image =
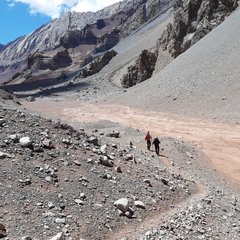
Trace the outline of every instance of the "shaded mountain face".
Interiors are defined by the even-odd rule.
[[[0,52],[3,51],[3,50],[5,46],[1,44],[0,45]]]
[[[71,59],[72,66],[83,66],[89,62],[88,59],[94,59],[93,55],[105,52],[113,47],[122,39],[141,27],[144,24],[161,13],[162,10],[170,6],[172,1],[170,0],[159,1],[155,0],[126,0],[115,4],[95,13],[90,12],[82,13],[70,12],[59,18],[54,20],[38,29],[29,35],[21,37],[9,44],[5,49],[0,52],[0,74],[1,78],[0,83],[7,82],[11,83],[13,76],[24,76],[20,73],[25,69],[29,69],[28,62],[29,55],[37,52],[48,59],[48,62],[53,63],[52,58],[58,53],[67,50]],[[48,64],[44,66],[45,69],[52,70],[52,66]],[[24,81],[24,79],[19,79],[19,83]],[[59,69],[55,65],[54,70]],[[34,70],[30,74],[34,75]]]

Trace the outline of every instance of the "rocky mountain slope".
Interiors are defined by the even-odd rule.
[[[167,50],[173,57],[177,57],[177,56],[185,51],[197,42],[206,35],[214,28],[224,21],[227,16],[237,7],[237,0],[193,0],[187,1],[181,0],[177,0],[174,4],[174,8],[176,11],[173,23],[169,23],[166,29],[160,39],[158,44],[164,49],[162,50]]]
[[[147,153],[143,151],[142,147],[134,145],[142,134],[138,130],[128,129],[118,131],[119,126],[108,122],[97,123],[96,127],[77,130],[63,123],[53,121],[29,114],[25,111],[11,107],[1,106],[0,111],[0,188],[1,192],[0,199],[0,223],[3,223],[6,229],[7,239],[49,239],[59,233],[62,239],[74,240],[81,239],[91,240],[116,239],[112,235],[130,226],[139,231],[139,224],[145,225],[150,217],[163,212],[190,197],[197,191],[197,186],[194,181],[183,178],[180,174],[172,173],[162,164],[155,166],[156,156],[151,152]],[[162,141],[166,144],[166,150],[173,140],[167,138]],[[187,147],[194,157],[196,153],[192,147]],[[177,150],[179,159],[187,157]],[[130,137],[131,141],[126,141]]]
[[[223,22],[238,5],[236,0],[218,1],[201,0],[197,1],[193,0],[189,1],[176,0],[173,5],[174,11],[174,18],[172,22],[169,22],[161,36],[157,41],[156,48],[151,54],[153,54],[160,59],[166,58],[166,53],[163,52],[166,50],[171,57],[175,58],[188,49],[210,32],[210,31]],[[147,74],[136,70],[141,68],[142,62],[137,60],[133,66],[129,66],[127,76],[129,77],[123,76],[121,81],[123,87],[130,87],[151,77],[156,66],[158,68],[156,61],[152,61],[148,63],[149,72],[146,67]],[[165,65],[164,63],[160,69],[161,70]],[[141,53],[138,57],[141,58]]]
[[[171,6],[171,0],[160,1],[152,0],[125,0],[95,13],[82,13],[70,12],[59,18],[41,27],[29,35],[19,38],[7,46],[0,54],[0,60],[1,64],[0,68],[1,78],[1,82],[12,81],[12,76],[16,77],[16,73],[20,72],[27,67],[27,57],[32,53],[39,52],[47,57],[51,57],[59,51],[67,49],[74,65],[79,67],[87,63],[85,60],[95,54],[103,52],[111,48],[119,42],[119,40],[127,36],[147,22],[158,15],[163,11]],[[50,76],[51,71],[47,72]],[[24,78],[18,82],[24,81]]]
[[[123,96],[119,97],[118,101],[128,104],[132,106],[142,107],[154,110],[167,111],[172,113],[176,113],[200,117],[208,117],[216,119],[229,120],[235,122],[239,122],[240,113],[239,102],[239,92],[240,86],[239,77],[239,65],[240,59],[236,49],[239,49],[240,37],[236,29],[240,20],[240,9],[238,8],[221,24],[188,50],[179,56],[161,71],[157,73],[149,80],[137,85],[125,92]]]

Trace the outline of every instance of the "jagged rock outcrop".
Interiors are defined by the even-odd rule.
[[[226,16],[228,16],[237,6],[237,0],[189,0],[191,1],[183,0],[178,0],[174,2],[175,14],[173,24],[169,23],[166,28],[161,37],[158,43],[158,45],[162,47],[163,50],[168,50],[171,56],[176,57],[185,51],[193,45],[207,34],[214,28],[224,21]]]
[[[126,21],[122,24],[121,31],[121,37],[125,37],[132,33],[134,31],[138,29],[144,24],[146,23],[153,18],[157,16],[163,12],[171,6],[172,6],[172,1],[165,0],[161,1],[157,0],[140,0],[141,4],[137,6],[137,7],[134,14],[131,13]]]
[[[150,52],[147,50],[143,50],[136,61],[135,60],[135,64],[128,67],[128,73],[123,76],[121,80],[121,82],[122,86],[126,88],[131,87],[137,84],[138,83],[142,82],[151,77],[153,72],[154,71],[157,58],[157,54],[156,52],[154,53]]]
[[[51,55],[55,52],[63,48],[70,49],[69,54],[72,59],[74,59],[73,65],[78,66],[82,66],[85,61],[86,58],[90,59],[91,55],[107,51],[117,44],[122,38],[127,36],[139,28],[148,21],[160,14],[171,6],[172,0],[166,0],[160,1],[158,0],[125,0],[105,8],[95,13],[90,12],[84,13],[69,12],[47,24],[39,28],[30,35],[21,37],[10,43],[0,52],[0,84],[7,82],[11,85],[12,76],[17,73],[22,72],[27,66],[27,60],[29,55],[36,52],[40,52],[45,56]]]
[[[29,55],[28,60],[28,69],[31,69],[32,71],[39,70],[43,70],[47,69],[54,70],[61,68],[67,67],[67,66],[71,65],[72,61],[72,60],[70,57],[67,49],[65,49],[65,50],[57,52],[53,57],[47,56],[41,53],[37,52],[33,54]]]
[[[118,53],[113,50],[110,51],[105,53],[101,56],[92,61],[91,63],[80,71],[79,77],[83,77],[83,78],[94,74],[98,72],[105,66],[109,63],[111,59],[117,55],[117,54]]]

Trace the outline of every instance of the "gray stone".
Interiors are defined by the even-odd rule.
[[[63,240],[64,238],[64,236],[62,232],[60,233],[59,233],[55,236],[48,240]]]
[[[139,201],[135,201],[134,204],[136,207],[140,208],[145,209],[145,206],[143,202],[138,200]]]
[[[52,149],[52,144],[50,139],[47,139],[45,138],[42,143],[43,143],[44,148],[50,149],[51,147]]]
[[[55,223],[60,224],[66,224],[66,219],[64,218],[56,218],[55,221]]]
[[[152,185],[149,179],[145,179],[142,181],[150,186],[152,186]]]
[[[113,167],[114,163],[111,161],[105,156],[104,156],[99,159],[100,163],[101,164],[108,167]]]
[[[1,118],[0,119],[0,126],[4,126],[2,125],[6,122],[5,119]]]
[[[118,138],[120,138],[120,132],[114,132],[107,134],[107,137]]]
[[[25,236],[20,239],[22,240],[31,240],[33,239],[29,236]]]
[[[114,202],[114,206],[118,209],[124,213],[126,213],[129,209],[129,202],[127,198],[121,198]]]
[[[84,203],[85,202],[80,199],[75,199],[74,201],[76,204],[83,205]]]
[[[19,141],[21,146],[24,147],[28,147],[32,145],[32,141],[31,141],[30,137],[22,137],[22,139],[21,137]]]
[[[46,176],[48,177],[45,177],[45,180],[48,182],[52,182],[53,180],[54,179],[50,176]]]
[[[16,143],[17,142],[19,141],[18,135],[16,134],[12,134],[11,136],[10,134],[8,138],[12,140],[12,141]]]
[[[98,139],[95,137],[90,137],[87,142],[93,144],[94,145],[98,145]]]
[[[6,153],[0,151],[0,159],[3,159],[7,156]]]
[[[118,172],[116,173],[122,173],[122,170],[120,166],[118,166],[114,169]]]
[[[48,203],[48,208],[51,209],[55,207],[55,205],[51,202]]]
[[[74,163],[76,166],[81,166],[81,162],[79,160],[75,160]]]
[[[35,98],[31,96],[30,96],[25,99],[30,102],[36,101],[35,100]]]
[[[100,147],[100,150],[102,154],[106,154],[107,152],[107,145],[105,143],[104,145]]]

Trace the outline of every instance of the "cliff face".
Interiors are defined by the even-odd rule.
[[[176,0],[174,3],[175,14],[173,24],[170,23],[162,35],[159,41],[158,45],[162,47],[163,50],[167,50],[171,56],[176,57],[185,51],[193,45],[207,34],[214,28],[224,21],[227,16],[237,7],[237,0]]]
[[[128,69],[127,73],[122,77],[121,82],[122,86],[125,88],[131,87],[150,78],[151,77],[154,70],[157,58],[157,53],[153,53],[148,51],[149,50],[143,50],[133,65],[129,66]]]
[[[69,54],[73,64],[80,64],[84,63],[86,58],[91,58],[89,55],[107,51],[118,43],[122,38],[127,36],[151,19],[160,14],[163,9],[171,5],[171,0],[158,1],[156,0],[125,0],[103,9],[95,13],[90,12],[84,13],[69,12],[62,16],[41,27],[29,35],[21,37],[7,45],[0,53],[0,74],[1,78],[0,83],[6,82],[10,80],[12,76],[26,68],[28,56],[36,52],[53,57],[59,51],[66,49],[70,49]]]

